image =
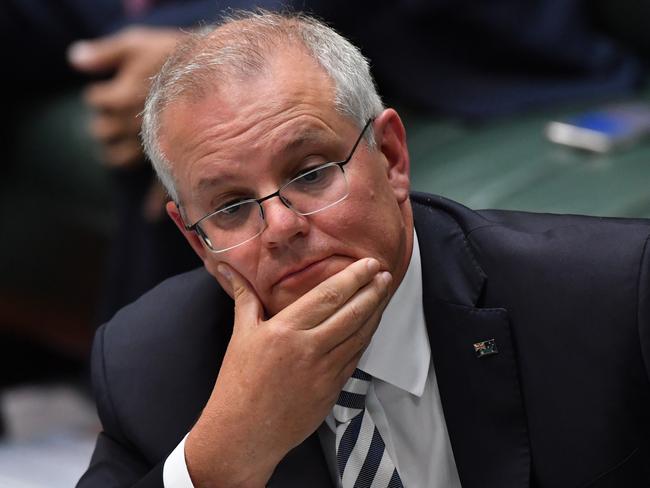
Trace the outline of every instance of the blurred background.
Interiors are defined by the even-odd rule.
[[[643,0],[494,0],[312,1],[222,2],[214,0],[3,0],[0,6],[0,33],[5,59],[5,128],[2,132],[0,186],[0,488],[72,487],[87,465],[99,427],[88,377],[88,358],[94,330],[122,307],[168,276],[201,265],[163,212],[165,197],[138,145],[139,117],[149,80],[187,29],[212,23],[225,8],[293,8],[314,12],[356,43],[369,58],[385,104],[396,107],[405,119],[411,155],[413,189],[440,194],[473,207],[650,218],[650,104],[647,72],[650,49],[650,3]]]

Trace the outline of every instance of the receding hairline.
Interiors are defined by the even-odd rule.
[[[271,15],[282,25],[278,26],[272,24],[260,26],[257,22],[259,16],[242,11],[237,11],[223,18],[222,23],[207,33],[192,33],[176,47],[166,64],[177,65],[198,64],[191,72],[177,80],[182,89],[165,99],[159,109],[163,109],[177,98],[185,98],[189,100],[199,99],[206,94],[205,89],[217,89],[221,86],[227,86],[233,82],[247,81],[250,77],[262,73],[268,69],[271,62],[280,54],[278,48],[294,48],[315,61],[326,76],[334,82],[328,72],[320,64],[302,36],[303,23],[313,23],[313,19],[301,13],[289,13],[280,15],[262,11],[266,15]],[[226,53],[230,51],[237,53],[237,62],[226,62],[217,69],[208,63],[202,66],[197,66],[202,58],[217,52]]]

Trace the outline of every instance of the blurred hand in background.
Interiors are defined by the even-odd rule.
[[[73,43],[68,51],[68,60],[74,68],[85,73],[101,77],[87,86],[84,93],[84,99],[93,113],[89,129],[90,133],[100,144],[104,161],[111,167],[130,167],[143,163],[143,157],[139,136],[141,121],[139,115],[142,110],[152,77],[160,68],[179,40],[186,34],[175,28],[159,28],[139,26],[131,26],[111,35],[93,40],[84,40]]]

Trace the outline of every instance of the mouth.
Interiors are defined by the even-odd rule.
[[[271,287],[284,286],[290,286],[298,283],[312,275],[320,273],[327,265],[327,262],[330,257],[329,256],[324,258],[299,265],[290,269],[277,280]]]

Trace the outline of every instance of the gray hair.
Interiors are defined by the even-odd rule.
[[[317,62],[334,82],[335,92],[334,102],[336,110],[353,120],[361,129],[368,119],[379,115],[384,108],[369,70],[369,62],[355,46],[331,28],[314,18],[298,13],[275,13],[259,10],[254,12],[240,12],[227,18],[217,27],[189,33],[164,65],[153,81],[143,112],[142,136],[144,148],[160,180],[173,200],[179,202],[171,165],[162,151],[158,142],[161,114],[170,103],[183,97],[197,98],[206,93],[207,88],[215,83],[236,79],[243,79],[264,69],[270,56],[280,47],[290,44],[302,46]],[[373,131],[366,131],[366,141],[371,148],[375,145]]]

